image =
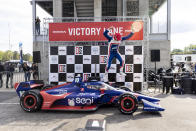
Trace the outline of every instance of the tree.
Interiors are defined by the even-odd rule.
[[[196,52],[196,45],[194,45],[190,44],[190,45],[184,48],[184,53],[187,54],[195,54]]]
[[[171,53],[172,54],[183,54],[183,50],[179,49],[173,49]]]
[[[4,53],[2,59],[2,61],[7,61],[11,60],[13,56],[13,52],[9,50],[5,52]]]
[[[2,61],[4,52],[2,51],[0,51],[0,61]]]
[[[19,55],[18,51],[14,51],[13,54],[13,60],[19,60],[20,59],[20,55]]]
[[[23,55],[23,60],[28,61],[32,61],[32,60],[31,56],[32,58],[31,54],[28,53]]]

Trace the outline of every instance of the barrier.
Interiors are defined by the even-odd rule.
[[[14,86],[14,84],[18,82],[22,82],[25,81],[24,72],[13,72],[13,78],[11,83],[11,78],[12,76],[9,77],[8,86],[9,87]],[[9,72],[5,71],[0,73],[2,76],[2,82],[3,80],[2,87],[5,88],[6,87],[7,75]],[[33,79],[32,72],[31,75],[30,79],[32,80]],[[1,84],[1,79],[0,81],[0,86]]]

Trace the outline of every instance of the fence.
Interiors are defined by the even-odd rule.
[[[11,82],[11,77],[9,77],[8,86],[9,87],[14,86],[14,84],[18,82],[22,82],[25,81],[24,72],[14,72],[13,75],[12,85]],[[2,87],[5,88],[6,87],[7,73],[9,72],[4,71],[6,72],[1,72],[2,76],[3,84],[2,82]],[[31,78],[29,79],[33,79],[32,72],[31,74]],[[0,82],[1,84],[1,80]]]

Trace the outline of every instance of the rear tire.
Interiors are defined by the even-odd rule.
[[[138,106],[138,102],[136,97],[130,94],[124,94],[120,97],[119,102],[119,109],[121,113],[129,115],[132,114],[137,110]]]
[[[28,90],[30,91],[26,91],[20,98],[20,104],[23,110],[27,112],[35,112],[41,109],[42,103],[42,98],[39,92],[41,91],[37,90]]]

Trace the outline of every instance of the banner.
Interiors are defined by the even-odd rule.
[[[22,46],[22,42],[19,42],[19,46],[20,56],[20,64],[23,64],[23,55]]]
[[[114,27],[114,30],[113,31],[109,33],[109,35],[113,36],[113,33],[119,33],[123,36],[122,37],[129,35],[133,21],[129,22],[83,22],[65,23],[49,23],[49,41],[106,41],[108,40],[104,37],[103,32],[108,28],[112,26]],[[141,30],[138,32],[134,33],[134,35],[128,40],[143,40],[143,22],[141,22],[142,26]]]

